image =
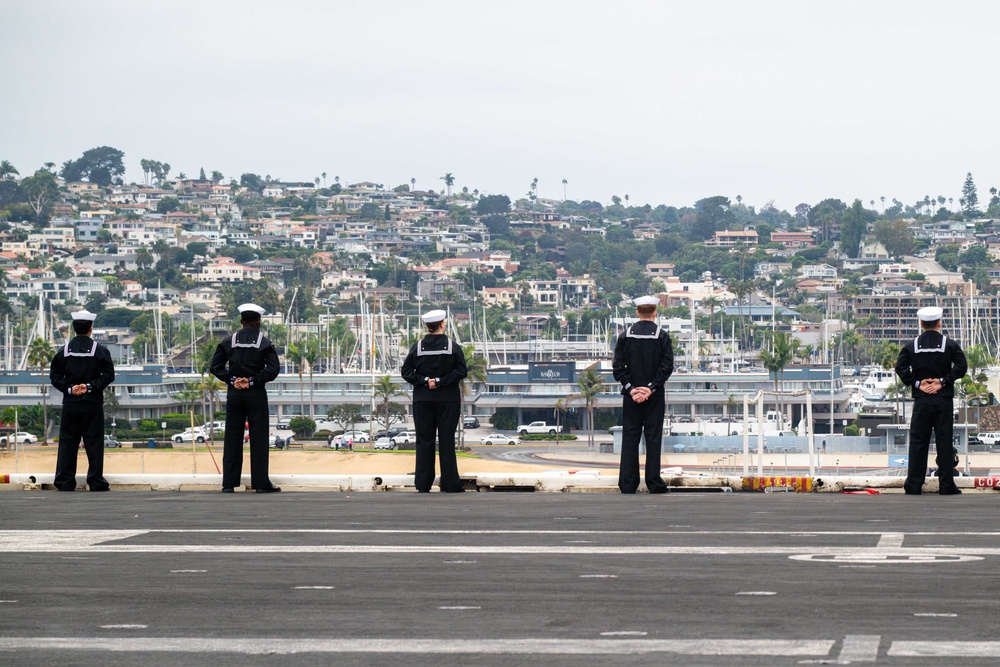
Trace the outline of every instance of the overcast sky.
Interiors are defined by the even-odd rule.
[[[539,197],[562,198],[565,177],[570,198],[607,202],[616,194],[638,204],[690,205],[699,198],[721,194],[759,206],[770,200],[784,209],[830,197],[914,201],[928,195],[958,198],[966,172],[973,172],[982,201],[1000,181],[997,62],[1000,3],[989,1],[788,1],[648,2],[571,0],[511,2],[325,1],[74,1],[4,0],[0,4],[0,154],[26,175],[49,160],[59,164],[103,144],[124,150],[129,179],[141,179],[140,158],[158,159],[191,176],[217,168],[229,178],[246,171],[293,180],[340,176],[342,183],[370,180],[392,187],[416,177],[418,188],[442,188],[441,175],[453,172],[458,187],[522,197],[537,176]]]

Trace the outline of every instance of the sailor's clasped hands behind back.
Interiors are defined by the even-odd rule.
[[[652,390],[647,387],[637,387],[630,390],[630,395],[633,401],[637,403],[641,403],[648,399],[652,395]]]

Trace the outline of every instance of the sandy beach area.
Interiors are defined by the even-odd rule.
[[[414,454],[410,452],[341,452],[329,450],[272,450],[270,454],[270,473],[282,474],[411,474],[414,468]],[[201,447],[193,457],[191,449],[113,449],[105,451],[104,471],[108,474],[193,474],[215,474],[222,463],[222,447],[218,446],[209,451]],[[0,451],[0,473],[51,472],[55,471],[57,448],[53,446],[46,448],[35,448],[23,451],[18,455],[11,451]],[[460,472],[537,472],[568,467],[566,462],[554,462],[550,465],[538,464],[524,464],[465,456],[460,456],[458,460]],[[81,449],[78,461],[78,473],[86,472],[87,462],[85,453]],[[244,452],[244,473],[250,470],[249,451]]]

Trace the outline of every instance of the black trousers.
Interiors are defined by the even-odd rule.
[[[653,394],[648,400],[642,403],[636,403],[627,393],[623,398],[623,417],[622,446],[618,486],[622,493],[635,493],[639,485],[639,449],[640,439],[645,436],[646,453],[645,468],[645,482],[648,490],[652,493],[666,493],[667,486],[660,474],[660,469],[663,423],[665,412],[665,398],[662,391]]]
[[[416,437],[416,453],[415,484],[417,490],[425,492],[430,490],[435,477],[435,441],[437,439],[440,459],[441,477],[439,485],[442,492],[461,492],[463,489],[458,471],[455,447],[455,440],[460,412],[460,401],[421,401],[413,403],[413,415]]]
[[[76,476],[79,445],[82,437],[88,460],[87,484],[90,490],[108,490],[109,484],[103,475],[104,437],[104,420],[103,405],[64,405],[59,435],[56,471],[54,483],[59,490],[71,491],[76,488]]]
[[[936,460],[940,490],[946,492],[957,488],[954,482],[955,466],[955,450],[953,444],[953,398],[931,396],[916,399],[911,417],[908,472],[904,487],[906,493],[920,494],[926,475],[931,432],[935,435],[937,453]]]
[[[269,476],[268,425],[269,416],[266,390],[236,390],[230,389],[227,394],[226,413],[226,422],[223,457],[223,488],[239,487],[242,473],[244,433],[245,423],[249,424],[251,479],[251,486],[255,489],[268,488],[272,486]]]

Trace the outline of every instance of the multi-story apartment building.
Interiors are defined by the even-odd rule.
[[[974,326],[994,326],[1000,316],[1000,297],[987,295],[973,296],[956,294],[946,295],[924,292],[906,294],[883,294],[861,295],[846,299],[842,297],[831,297],[831,312],[853,311],[854,321],[859,323],[858,330],[869,341],[887,340],[898,342],[911,339],[919,333],[919,325],[916,315],[918,309],[929,306],[939,306],[944,310],[943,329],[947,335],[952,336],[966,347],[971,339],[970,331]]]

